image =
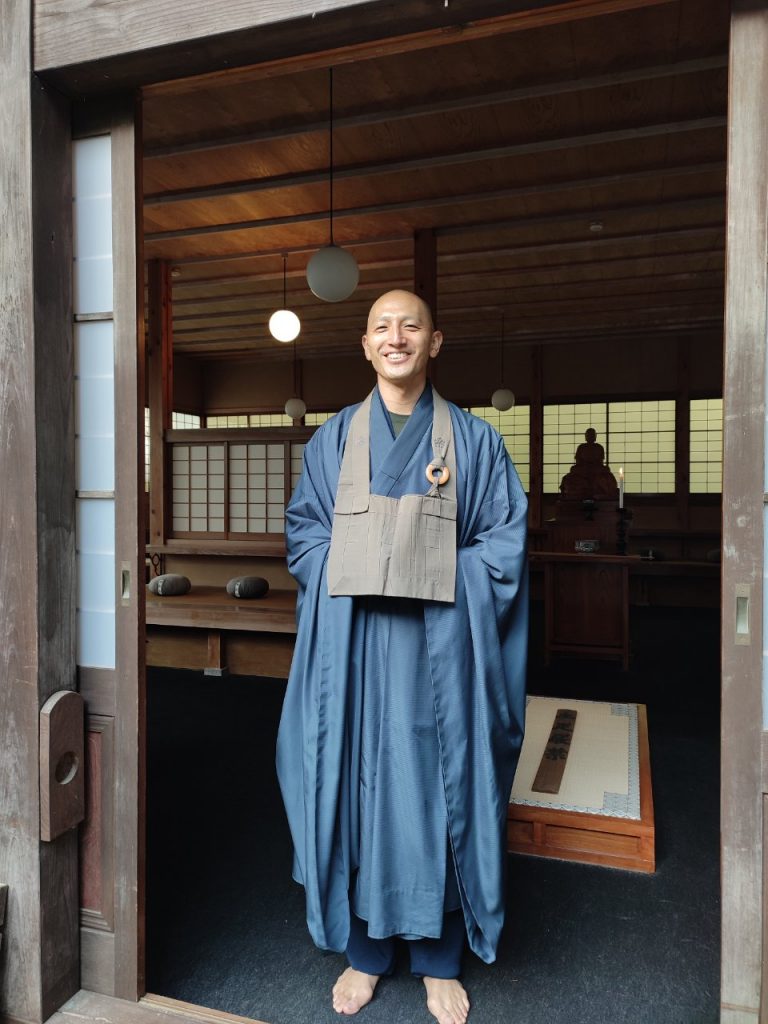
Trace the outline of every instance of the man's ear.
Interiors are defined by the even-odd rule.
[[[367,339],[367,334],[362,335],[362,345],[366,359],[371,362],[371,357],[368,346]]]
[[[443,338],[442,332],[438,330],[433,332],[429,353],[431,358],[436,357],[442,344]]]

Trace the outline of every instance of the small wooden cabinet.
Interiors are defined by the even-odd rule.
[[[624,670],[629,668],[629,567],[636,557],[558,552],[537,552],[531,557],[545,565],[545,663],[549,664],[552,654],[558,653],[595,657],[615,657],[620,659]]]

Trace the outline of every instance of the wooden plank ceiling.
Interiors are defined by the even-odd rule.
[[[720,331],[723,297],[728,5],[719,0],[681,0],[637,10],[516,32],[503,18],[494,34],[439,36],[415,49],[384,47],[375,55],[335,54],[281,67],[262,67],[148,88],[144,98],[145,255],[172,263],[174,351],[198,358],[290,358],[290,352],[267,334],[267,317],[282,304],[282,252],[288,256],[288,304],[303,320],[297,351],[304,357],[357,347],[371,300],[388,287],[413,287],[413,232],[432,227],[437,237],[439,322],[454,346],[497,343],[503,311],[510,343],[607,336],[626,341],[662,331]],[[334,64],[334,238],[353,252],[361,268],[360,286],[349,300],[331,305],[314,298],[305,281],[306,260],[328,240],[328,69]]]

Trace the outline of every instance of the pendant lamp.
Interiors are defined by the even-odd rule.
[[[505,377],[504,368],[505,328],[505,319],[502,312],[501,331],[501,340],[500,344],[501,352],[501,387],[495,390],[491,397],[491,403],[494,408],[501,412],[507,411],[513,407],[515,403],[515,395],[510,389],[504,386]]]
[[[329,244],[318,251],[309,260],[307,266],[307,282],[312,293],[317,297],[328,302],[337,302],[348,298],[356,289],[359,279],[359,270],[356,260],[352,254],[334,243],[333,232],[333,67],[329,72]]]
[[[285,343],[293,342],[301,330],[301,324],[297,315],[292,311],[286,308],[286,291],[287,257],[283,254],[283,307],[272,314],[268,325],[271,335],[278,341]]]
[[[306,404],[300,396],[294,394],[294,396],[288,399],[284,408],[285,414],[293,420],[299,420],[303,418],[307,409]],[[297,358],[296,341],[294,338],[293,343],[293,374],[294,392],[300,391],[297,371]]]

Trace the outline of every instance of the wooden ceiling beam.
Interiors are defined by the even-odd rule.
[[[632,204],[605,209],[599,206],[593,210],[587,209],[565,211],[548,215],[474,222],[440,226],[434,229],[439,238],[483,230],[525,226],[533,227],[582,219],[604,218],[624,214],[648,214],[657,211],[668,211],[706,205],[716,202],[724,204],[724,193],[718,192],[686,199],[678,199],[661,202],[656,201],[649,205]],[[165,241],[247,230],[258,230],[307,221],[307,215],[298,214],[284,217],[219,225],[205,225],[159,232],[144,233],[145,242]],[[327,219],[327,213],[312,215],[315,219]],[[338,216],[334,210],[334,219]]]
[[[611,278],[580,279],[572,281],[560,280],[556,283],[511,285],[504,274],[494,273],[495,288],[483,286],[443,289],[440,293],[443,302],[449,303],[451,298],[481,292],[486,295],[497,291],[506,296],[522,291],[544,290],[551,296],[553,288],[562,289],[577,288],[582,291],[594,288],[605,294],[608,286],[637,284],[646,289],[649,282],[657,281],[666,285],[696,281],[700,289],[706,287],[700,282],[707,277],[716,278],[718,284],[723,282],[722,268],[698,272],[635,274]],[[190,313],[183,312],[174,314],[173,322],[176,329],[184,331],[183,325],[204,320],[231,320],[239,317],[264,316],[274,310],[281,297],[281,292],[259,294],[261,305],[238,309],[212,310]],[[302,296],[300,300],[292,300],[288,306],[301,315],[302,323],[312,321],[331,321],[335,323],[350,318],[335,316],[333,310],[313,303],[311,297]],[[360,288],[345,304],[345,311],[351,305],[362,308],[368,301],[359,296]],[[394,281],[387,281],[386,288],[408,287],[411,282],[410,276]],[[220,299],[205,299],[185,303],[197,305],[220,304]],[[622,289],[614,294],[631,295],[638,294],[637,289]],[[383,285],[378,284],[364,290],[368,292],[379,291]],[[242,295],[238,297],[252,303],[254,296]],[[670,292],[680,293],[683,288],[668,288]],[[451,305],[446,305],[445,314],[452,313]],[[174,310],[178,309],[178,304],[174,303]]]
[[[599,245],[642,242],[647,241],[648,236],[633,234],[624,236],[614,235],[607,239],[592,238],[575,242],[545,243],[502,249],[469,250],[445,255],[444,262],[455,262],[463,259],[498,257],[509,258],[519,255],[534,255],[560,248],[569,250],[586,248],[599,249]],[[506,272],[520,274],[586,266],[604,265],[619,262],[680,258],[708,255],[723,255],[723,245],[679,251],[657,251],[651,254],[599,255],[596,260],[565,261],[510,268]],[[200,300],[193,297],[186,299],[180,297],[178,293],[199,288],[211,288],[281,278],[283,275],[253,273],[217,278],[197,278],[174,282],[174,304],[195,302]],[[654,237],[665,239],[693,235],[710,234],[722,229],[720,224],[703,227],[676,229],[653,233]],[[361,271],[376,269],[394,269],[412,266],[412,257],[359,264]],[[465,276],[479,271],[467,271],[441,272],[440,279]],[[217,299],[242,297],[243,293],[226,293],[222,296],[208,296]],[[288,272],[288,277],[303,277],[306,271],[302,269]],[[360,288],[369,287],[364,282]]]
[[[185,94],[218,85],[226,86],[391,56],[505,34],[669,4],[675,0],[566,0],[562,3],[534,2],[514,5],[523,8],[509,12],[509,1],[503,13],[479,10],[478,0],[453,0],[448,8],[435,7],[435,0],[429,0],[426,27],[391,37],[393,11],[389,4],[372,5],[364,20],[346,17],[349,33],[353,35],[361,22],[375,36],[363,39],[348,39],[332,47],[321,45],[328,40],[323,33],[329,14],[315,22],[314,14],[305,31],[295,30],[297,36],[315,40],[314,50],[279,54],[275,59],[266,58],[259,64],[246,63],[245,53],[270,53],[269,28],[261,27],[255,35],[243,30],[235,32],[239,54],[230,54],[222,67],[222,47],[220,39],[213,38],[217,53],[215,63],[223,69],[205,73],[191,63],[198,56],[186,40],[177,58],[178,68],[170,64],[167,49],[161,49],[158,59],[162,72],[142,80],[147,97]],[[409,16],[408,5],[400,4],[397,21],[403,26]],[[116,68],[111,74],[124,86],[136,80],[136,74],[124,83]],[[214,9],[216,25],[222,25],[222,16],[218,6]],[[68,64],[71,59],[71,39],[67,48]],[[103,72],[96,82],[103,90]],[[234,0],[242,9],[242,1]]]
[[[424,198],[418,198],[359,207],[334,209],[334,220],[392,214],[416,210],[434,209],[476,203],[498,202],[506,200],[625,185],[629,183],[655,182],[662,178],[675,178],[703,174],[725,174],[725,161],[710,161],[702,163],[675,166],[668,168],[656,167],[637,171],[533,184],[525,186]],[[274,227],[327,221],[328,210],[316,211],[246,222],[249,229]],[[168,240],[169,233],[148,233],[144,234],[146,240]],[[204,233],[218,233],[234,228],[206,225]],[[190,228],[181,230],[199,234],[199,230]]]
[[[512,157],[553,152],[570,149],[646,139],[655,137],[725,128],[726,117],[719,115],[589,133],[581,135],[538,140],[472,150],[467,149],[446,153],[337,167],[333,171],[335,181],[414,171],[420,172],[430,167],[447,167]],[[145,195],[143,204],[147,207],[187,201],[194,201],[255,193],[261,191],[304,186],[327,182],[328,167],[316,170],[297,172],[200,187],[170,190]],[[242,230],[250,221],[228,226],[228,230]],[[147,237],[166,237],[162,232]]]
[[[712,299],[711,292],[693,290],[681,293],[686,301],[678,302],[670,301],[675,293],[663,296],[658,294],[605,296],[592,296],[579,300],[534,301],[505,306],[505,310],[515,323],[532,319],[549,319],[563,315],[563,305],[566,313],[578,312],[581,318],[592,315],[609,315],[613,313],[631,313],[642,317],[654,312],[691,309],[699,313],[706,309],[714,313],[723,310],[723,298]],[[255,331],[253,325],[225,328],[190,328],[174,332],[177,344],[187,346],[211,342],[260,341],[269,339],[265,318]],[[443,308],[440,318],[440,325],[474,322],[478,316],[493,316],[502,312],[502,306],[495,303],[485,304],[481,300],[474,307]],[[360,318],[355,316],[334,323],[310,322],[302,325],[301,338],[327,337],[331,334],[338,335],[343,329],[358,336],[364,327],[360,322]],[[659,302],[659,297],[668,300]]]
[[[376,108],[334,116],[334,129],[365,126],[488,107],[550,96],[575,93],[664,78],[696,74],[727,67],[727,54],[581,77],[542,82],[533,85],[491,92],[470,94],[448,99],[439,99],[386,109]],[[177,156],[256,144],[328,130],[328,116],[320,120],[282,125],[235,135],[231,134],[144,147],[144,160],[166,159]]]

